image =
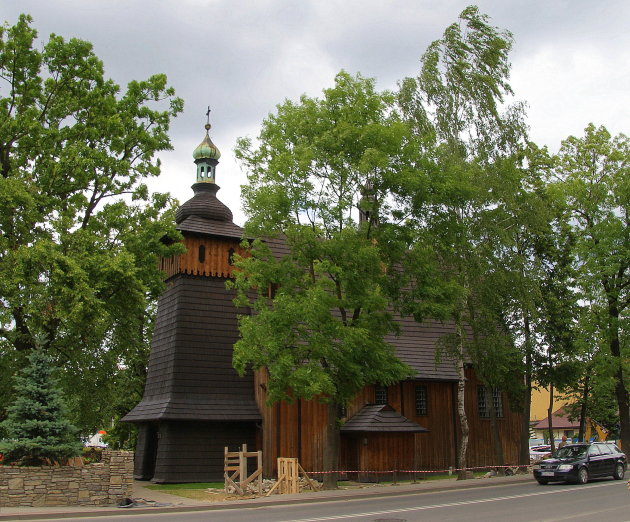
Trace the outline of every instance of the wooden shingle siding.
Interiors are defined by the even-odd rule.
[[[215,422],[196,422],[161,423],[159,429],[159,441],[154,475],[151,481],[159,483],[223,481],[224,447],[228,446],[231,451],[235,451],[243,444],[247,444],[251,448],[255,447],[255,423]]]
[[[169,419],[227,420],[260,420],[260,415],[252,394],[253,378],[251,374],[240,378],[232,366],[232,348],[238,337],[236,311],[232,303],[233,294],[225,289],[225,278],[192,277],[185,275],[177,275],[172,278],[164,295],[160,298],[144,396],[142,400],[124,419],[130,421],[155,421]]]

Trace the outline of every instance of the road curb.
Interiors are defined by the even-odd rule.
[[[287,504],[306,504],[322,502],[357,500],[367,497],[388,497],[424,493],[431,493],[462,489],[469,489],[512,484],[532,481],[532,476],[523,474],[510,477],[495,477],[487,479],[474,479],[463,481],[448,481],[448,484],[422,483],[398,486],[385,486],[377,488],[367,488],[359,490],[341,490],[325,491],[314,493],[278,496],[210,503],[206,505],[139,507],[129,508],[95,507],[91,509],[86,507],[68,508],[58,511],[54,511],[49,508],[0,508],[0,520],[34,520],[64,518],[85,518],[111,516],[135,515],[157,513],[163,514],[174,513],[212,511],[230,509],[244,509]],[[21,512],[19,511],[37,509],[37,512]],[[12,510],[5,514],[1,513],[3,509]]]

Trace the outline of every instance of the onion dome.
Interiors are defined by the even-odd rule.
[[[220,155],[218,148],[213,144],[209,136],[209,130],[211,126],[209,122],[205,125],[206,135],[202,142],[197,146],[193,152],[194,161],[197,167],[197,175],[196,179],[197,183],[209,183],[214,184],[215,182],[216,169]]]
[[[219,149],[214,145],[209,136],[209,130],[211,126],[209,123],[205,125],[206,135],[201,143],[194,149],[193,153],[193,157],[195,160],[208,159],[218,160],[221,155]]]

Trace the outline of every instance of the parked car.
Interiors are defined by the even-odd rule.
[[[552,481],[565,481],[586,484],[590,478],[611,476],[618,480],[623,479],[627,468],[627,456],[613,443],[597,442],[595,443],[584,443],[568,444],[556,451],[552,458],[548,458],[533,466],[534,477],[542,486]]]

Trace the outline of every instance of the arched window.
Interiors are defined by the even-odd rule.
[[[198,254],[198,258],[200,263],[204,263],[205,261],[205,246],[200,244]]]

